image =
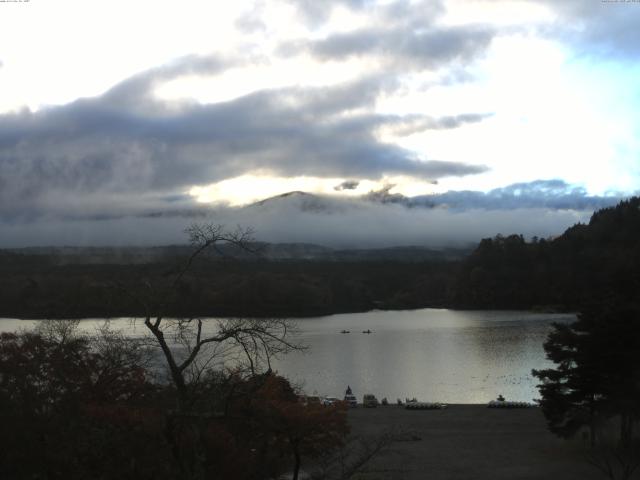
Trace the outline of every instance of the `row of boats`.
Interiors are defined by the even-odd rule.
[[[500,400],[493,400],[488,403],[488,408],[504,408],[508,409],[517,408],[529,408],[537,406],[531,403],[525,402],[512,401]]]
[[[363,330],[362,333],[365,334],[369,334],[373,333],[372,331],[368,329],[369,330]],[[347,330],[343,330],[339,333],[346,334],[351,333],[351,331]]]
[[[405,408],[411,410],[438,410],[447,408],[447,404],[436,402],[424,402],[410,401],[405,404]]]
[[[414,398],[412,399],[407,398],[403,406],[409,410],[440,410],[448,408],[447,404],[439,402],[421,402]],[[507,401],[501,394],[497,400],[490,401],[487,405],[488,408],[502,408],[507,409],[536,407],[536,404],[526,402],[512,401]],[[315,403],[328,406],[340,401],[337,397],[321,397],[314,395],[308,397],[304,397],[304,403],[309,404]],[[381,404],[384,405],[389,405],[385,397],[380,403],[374,394],[364,394],[362,405],[365,407],[376,407]],[[347,386],[343,400],[349,407],[358,407],[358,402],[350,386]],[[402,406],[403,402],[398,398],[397,405]]]
[[[507,409],[524,408],[532,408],[537,405],[527,402],[505,401],[492,400],[487,404],[488,408],[503,408]],[[447,404],[435,402],[407,402],[404,408],[411,410],[438,410],[447,408]]]

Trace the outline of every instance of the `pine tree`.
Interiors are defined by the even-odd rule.
[[[539,387],[542,398],[540,402],[550,430],[560,436],[569,437],[585,426],[590,429],[592,445],[597,439],[597,426],[610,419],[618,418],[620,422],[620,433],[619,440],[624,446],[633,440],[633,428],[640,418],[640,317],[640,311],[637,307],[617,301],[610,301],[584,309],[573,324],[556,324],[544,346],[548,359],[556,364],[555,368],[543,370],[534,370],[532,374],[541,380]]]

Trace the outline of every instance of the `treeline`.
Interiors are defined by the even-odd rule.
[[[615,206],[595,212],[587,225],[577,224],[555,239],[534,239],[528,243],[521,235],[499,236],[482,240],[476,250],[463,262],[451,291],[450,304],[460,307],[483,308],[542,308],[576,310],[596,297],[616,296],[636,303],[640,286],[640,198],[634,197]]]
[[[414,262],[385,258],[364,261],[306,260],[269,260],[244,254],[240,257],[201,257],[180,281],[166,302],[169,316],[309,316],[380,309],[409,309],[431,307],[498,309],[578,310],[587,300],[610,293],[633,300],[640,288],[640,198],[635,197],[594,213],[588,225],[577,224],[555,239],[532,238],[529,242],[521,235],[498,236],[482,240],[474,251],[464,259],[449,256],[428,260],[422,256]],[[0,252],[0,317],[41,318],[61,318],[139,316],[145,309],[135,299],[161,288],[187,260],[186,249],[180,248],[151,261],[132,263],[84,263],[62,262],[56,256]]]
[[[235,260],[202,257],[182,279],[166,300],[168,314],[176,316],[196,315],[205,316],[312,316],[343,312],[367,311],[374,308],[403,309],[445,305],[456,273],[456,263],[447,261],[417,262],[382,261],[358,262]],[[18,261],[14,258],[0,259],[0,317],[37,318],[65,318],[139,316],[144,314],[144,307],[136,299],[154,290],[160,290],[173,278],[172,274],[187,260],[183,257],[166,258],[159,262],[143,264],[75,264],[58,265],[54,261],[38,263],[35,256],[26,255]]]

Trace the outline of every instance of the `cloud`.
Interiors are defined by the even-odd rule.
[[[409,197],[396,193],[391,193],[395,185],[389,184],[376,191],[372,191],[360,198],[364,200],[378,203],[403,205],[408,208],[445,208],[452,211],[483,210],[511,210],[534,209],[557,210],[590,211],[612,206],[629,196],[618,192],[611,192],[605,196],[589,195],[584,187],[577,185],[572,185],[560,179],[550,179],[516,183],[504,187],[493,189],[487,192],[475,191],[449,191],[442,193]]]
[[[252,63],[254,59],[245,57],[242,61],[213,55],[187,55],[168,63],[137,74],[121,82],[113,87],[98,100],[104,105],[109,105],[113,108],[125,108],[129,110],[137,110],[141,113],[158,113],[166,110],[163,104],[154,100],[153,96],[155,87],[166,81],[182,76],[191,75],[213,75],[221,73],[230,68]]]
[[[146,207],[123,209],[126,215],[109,213],[101,209],[101,204],[87,205],[74,216],[52,216],[31,221],[0,221],[2,232],[0,247],[36,245],[158,245],[185,242],[184,229],[193,223],[213,222],[230,226],[240,225],[254,227],[257,239],[270,242],[303,242],[339,247],[386,247],[402,245],[422,245],[434,247],[469,244],[500,233],[506,235],[513,233],[542,237],[555,236],[577,222],[587,222],[593,210],[617,204],[624,197],[615,195],[603,197],[590,196],[582,189],[559,180],[539,180],[534,182],[515,184],[485,193],[465,191],[409,198],[389,192],[393,185],[358,198],[314,195],[298,192],[282,195],[245,207],[226,207],[190,206],[186,198],[181,195],[149,198]],[[345,181],[344,188],[351,188],[357,181]]]
[[[374,56],[382,58],[388,62],[400,65],[407,69],[434,68],[456,61],[469,61],[484,51],[488,46],[495,32],[490,28],[483,26],[443,27],[430,26],[425,29],[413,29],[405,24],[390,28],[366,28],[355,31],[335,35],[309,44],[308,48],[310,52],[321,59],[344,59],[356,56]]]
[[[342,209],[333,208],[328,212],[303,210],[294,202],[279,204],[267,204],[255,209],[245,209],[232,215],[234,221],[253,226],[261,240],[272,242],[306,242],[338,247],[384,247],[406,245],[423,245],[437,247],[474,243],[485,237],[491,237],[499,233],[506,234],[519,233],[528,237],[537,236],[545,237],[562,233],[566,228],[580,221],[587,221],[591,212],[550,210],[542,208],[532,209],[494,210],[473,209],[457,211],[442,208],[432,209],[417,209],[389,203],[382,204],[365,201],[353,201],[344,204]],[[305,199],[292,199],[302,203]],[[225,213],[217,218],[225,219]]]
[[[167,104],[152,97],[153,86],[159,82],[190,72],[218,72],[229,66],[224,60],[208,57],[190,57],[128,79],[99,97],[79,100],[65,106],[0,115],[0,217],[56,211],[55,203],[81,206],[119,195],[127,196],[134,205],[137,197],[155,197],[184,191],[194,184],[206,184],[256,171],[286,176],[315,176],[378,179],[386,175],[403,175],[426,179],[476,174],[486,171],[485,166],[421,158],[413,152],[379,140],[375,133],[381,127],[407,124],[407,117],[371,114],[371,107],[378,93],[395,87],[387,77],[367,78],[344,85],[258,91],[231,101],[213,104]],[[413,115],[409,122],[434,122]],[[459,124],[454,121],[448,126],[454,128]]]
[[[425,209],[444,208],[451,211],[486,210],[494,210],[498,211],[531,209],[586,211],[592,211],[614,205],[629,195],[617,192],[611,192],[605,196],[589,195],[585,188],[571,184],[559,179],[552,179],[512,184],[486,192],[476,191],[449,191],[444,193],[406,197],[397,193],[390,193],[395,185],[388,185],[380,190],[370,192],[361,198],[374,202],[403,205],[408,208]]]
[[[549,210],[561,210],[590,211],[614,205],[627,196],[617,193],[604,196],[589,195],[585,188],[571,184],[559,179],[539,180],[523,183],[517,183],[504,187],[491,190],[487,193],[471,191],[452,191],[437,195],[416,197],[410,199],[410,205],[419,205],[423,203],[433,206],[445,206],[449,208],[463,210],[473,209],[504,210],[535,208],[541,208]]]
[[[304,18],[311,18],[315,24],[326,22],[336,5],[341,5],[366,16],[366,26],[346,31],[331,31],[322,38],[296,40],[284,42],[279,48],[279,54],[286,56],[294,56],[303,53],[312,55],[321,61],[330,60],[344,61],[354,57],[375,59],[380,62],[388,72],[390,67],[404,73],[426,69],[435,70],[445,66],[451,68],[470,61],[482,55],[498,32],[492,27],[485,24],[450,25],[439,24],[438,21],[446,11],[446,3],[442,1],[412,1],[401,0],[389,2],[334,0],[323,2],[292,0]],[[457,76],[469,75],[461,72]]]
[[[264,2],[257,2],[251,6],[250,10],[237,18],[234,24],[237,29],[244,33],[248,33],[249,34],[257,32],[264,33],[267,29],[267,25],[263,19],[264,11]]]
[[[325,0],[321,1],[313,0],[286,0],[286,2],[295,6],[303,20],[310,25],[317,26],[328,20],[334,8],[338,6],[342,6],[352,10],[362,10],[375,4],[375,0]]]
[[[490,113],[481,114],[475,113],[470,114],[463,114],[451,116],[436,117],[420,116],[414,117],[410,116],[406,116],[390,129],[394,134],[400,136],[406,136],[422,132],[426,130],[438,130],[458,128],[467,124],[480,122],[492,116]]]
[[[640,31],[637,27],[640,20],[640,4],[634,1],[624,0],[597,0],[593,1],[577,0],[524,0],[530,4],[546,6],[559,17],[553,22],[539,23],[535,25],[540,33],[557,38],[577,50],[581,54],[590,56],[594,55],[601,58],[637,58],[640,54]],[[505,3],[513,3],[512,0],[465,0],[472,4],[484,3],[488,4]]]
[[[161,245],[187,242],[184,229],[195,222],[212,222],[224,224],[232,228],[237,225],[250,226],[256,230],[256,239],[269,242],[305,242],[337,247],[384,247],[408,245],[422,245],[436,247],[471,244],[500,233],[504,234],[519,233],[527,237],[536,236],[545,237],[562,233],[566,228],[580,221],[587,221],[591,212],[587,211],[536,209],[491,210],[481,209],[453,210],[445,208],[408,208],[404,205],[357,200],[320,199],[301,195],[295,195],[244,208],[220,208],[202,216],[153,216],[71,220],[47,219],[37,222],[1,224],[3,234],[0,240],[0,247],[48,245]]]
[[[528,238],[535,236],[544,238],[561,234],[567,228],[579,222],[587,222],[594,210],[617,204],[622,199],[622,195],[591,196],[581,187],[568,184],[561,180],[553,179],[514,184],[487,192],[453,192],[410,199],[389,193],[394,185],[389,185],[380,192],[373,192],[360,198],[328,197],[295,194],[277,197],[269,201],[243,208],[218,210],[216,214],[218,220],[228,224],[240,223],[253,226],[261,240],[273,242],[307,242],[339,247],[386,247],[400,245],[423,245],[437,247],[474,243],[485,237],[498,235],[521,234]]]
[[[579,41],[583,46],[583,52],[590,54],[594,53],[607,57],[627,57],[637,59],[640,55],[640,30],[638,26],[640,19],[640,6],[637,2],[621,1],[616,2],[608,1],[585,2],[580,0],[568,0],[561,2],[549,0],[542,0],[561,15],[562,19],[557,26],[555,33],[571,41]],[[575,28],[567,28],[568,24]]]
[[[334,190],[337,191],[350,190],[354,190],[359,186],[360,182],[356,180],[347,180],[334,187]]]
[[[285,2],[295,6],[302,21],[314,28],[319,28],[330,21],[332,13],[339,7],[345,8],[353,13],[366,15],[370,22],[375,21],[386,24],[391,24],[411,17],[415,21],[431,23],[446,12],[444,0],[397,0],[393,1],[361,0],[325,0],[321,1],[311,0],[285,0]]]

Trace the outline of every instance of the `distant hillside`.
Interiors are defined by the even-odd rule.
[[[637,302],[640,296],[640,197],[634,197],[613,207],[601,209],[593,214],[588,224],[578,224],[568,229],[560,236],[551,240],[537,239],[527,243],[520,235],[502,236],[482,240],[476,249],[463,264],[458,277],[452,288],[451,303],[459,307],[482,308],[528,308],[532,307],[574,309],[595,298],[613,295]]]
[[[302,260],[340,262],[364,262],[387,261],[412,262],[433,261],[458,261],[471,253],[474,246],[438,249],[419,246],[394,247],[373,249],[339,249],[308,243],[271,243],[255,242],[248,245],[248,250],[222,244],[217,251],[213,250],[207,252],[208,258],[216,259],[231,258],[244,261],[271,260],[277,261]],[[18,266],[34,263],[42,265],[131,265],[178,261],[192,253],[192,247],[188,245],[172,245],[174,246],[141,247],[36,247],[0,250],[0,266]]]
[[[230,249],[201,259],[163,301],[168,315],[235,316],[308,316],[369,310],[374,308],[401,309],[432,307],[489,309],[523,309],[576,310],[590,300],[610,296],[640,302],[640,198],[632,198],[612,207],[597,211],[586,225],[578,223],[556,238],[527,241],[520,235],[498,236],[482,240],[475,250],[455,249],[435,250],[419,246],[378,249],[334,249],[306,243],[276,244],[252,243],[252,253]],[[142,314],[140,298],[167,285],[192,249],[185,245],[149,248],[80,248],[76,247],[0,250],[0,317],[44,318],[57,317],[138,316]]]

